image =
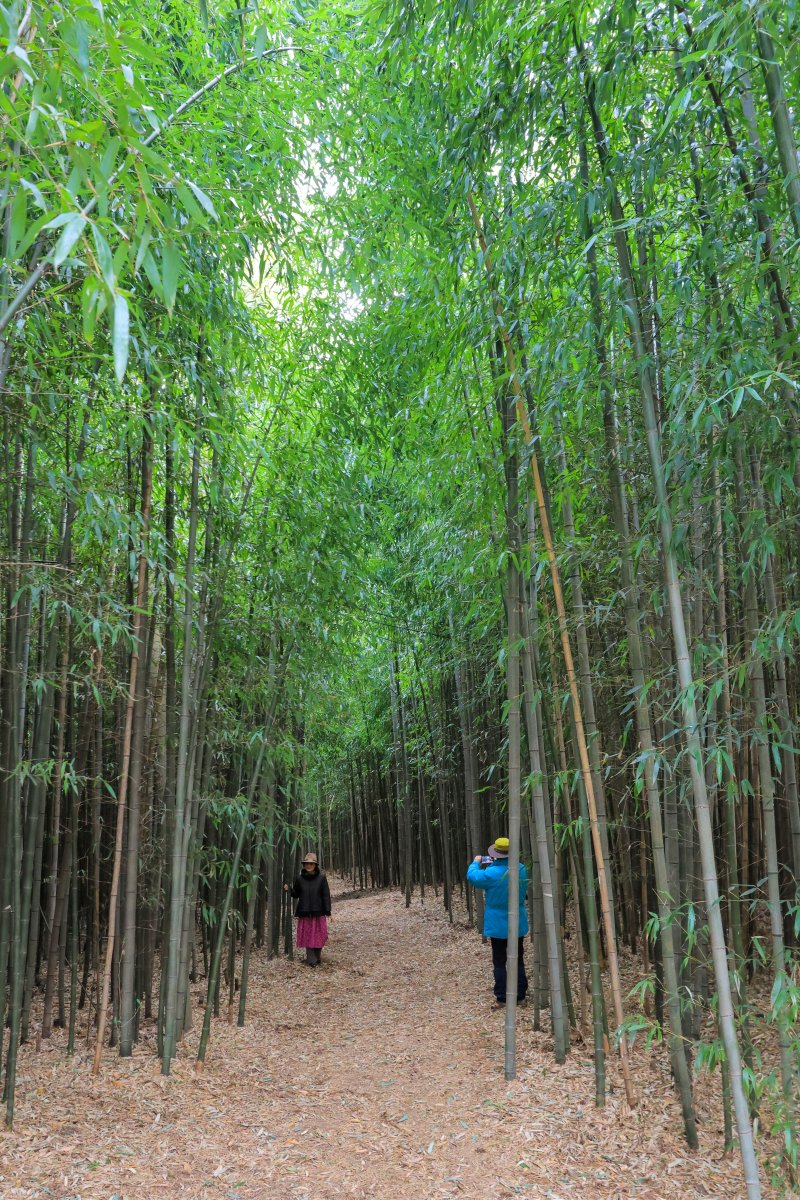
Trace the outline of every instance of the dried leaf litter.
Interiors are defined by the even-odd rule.
[[[193,1064],[200,1019],[187,1036],[169,1079],[161,1076],[150,1022],[132,1059],[122,1060],[107,1049],[100,1078],[93,1078],[85,1038],[72,1061],[65,1059],[65,1032],[21,1052],[16,1132],[0,1134],[0,1196],[5,1200],[173,1200],[432,1200],[439,1197],[550,1200],[740,1200],[745,1194],[737,1156],[723,1156],[719,1078],[700,1075],[697,1086],[701,1150],[691,1154],[682,1142],[680,1117],[663,1049],[635,1045],[632,1060],[639,1102],[635,1111],[627,1108],[616,1063],[610,1058],[607,1071],[611,1090],[604,1110],[595,1109],[591,1047],[576,1039],[565,1066],[554,1064],[546,1012],[541,1034],[531,1030],[531,1008],[519,1010],[517,1081],[503,1080],[503,1014],[490,1011],[490,955],[474,931],[450,923],[431,892],[406,911],[402,895],[380,891],[338,901],[322,968],[254,955],[246,1026],[215,1020],[205,1072],[196,1075]],[[630,984],[638,973],[638,962],[630,959]]]

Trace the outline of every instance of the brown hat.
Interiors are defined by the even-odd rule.
[[[318,860],[317,855],[313,852],[308,852],[302,860],[302,864],[311,863],[318,865]]]

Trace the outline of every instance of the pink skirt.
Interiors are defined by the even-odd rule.
[[[328,938],[327,920],[325,916],[318,916],[314,917],[299,917],[297,921],[296,944],[298,948],[321,948],[325,946]]]

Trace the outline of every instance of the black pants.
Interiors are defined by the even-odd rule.
[[[319,965],[321,958],[322,948],[306,948],[306,962],[313,966]]]
[[[506,999],[506,985],[507,939],[491,937],[491,941],[494,976],[494,994],[498,1002],[504,1003]],[[517,1002],[523,1000],[527,994],[528,984],[524,963],[524,938],[520,936],[518,944],[518,959]]]

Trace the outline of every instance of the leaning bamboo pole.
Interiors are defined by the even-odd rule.
[[[624,1019],[622,992],[606,865],[600,834],[596,802],[577,680],[569,633],[559,568],[555,552],[551,526],[528,412],[516,364],[516,357],[505,318],[504,308],[493,279],[491,256],[473,194],[469,190],[467,199],[490,285],[494,309],[505,350],[508,370],[514,392],[516,412],[526,445],[533,448],[530,458],[534,487],[542,532],[554,592],[561,643],[573,711],[581,774],[589,810],[592,839],[597,868],[602,917],[607,944],[607,951],[614,1015],[618,1027],[622,1026]],[[632,1108],[636,1103],[624,1038],[620,1038],[619,1049],[627,1101]]]

